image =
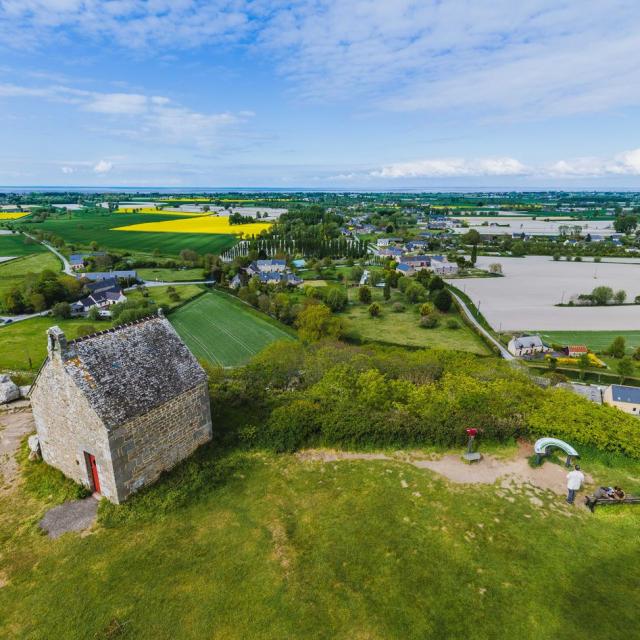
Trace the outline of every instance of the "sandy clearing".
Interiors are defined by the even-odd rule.
[[[487,268],[490,263],[501,263],[505,278],[464,278],[455,281],[455,285],[470,297],[488,321],[496,330],[515,331],[540,330],[631,330],[640,328],[640,305],[630,305],[611,307],[556,307],[563,299],[567,303],[571,297],[590,292],[597,286],[610,286],[615,290],[622,289],[626,291],[628,300],[633,300],[636,295],[640,295],[640,264],[636,259],[625,262],[607,261],[603,263],[554,261],[548,256],[530,256],[523,258],[504,258],[480,256],[477,263],[480,268]]]
[[[0,491],[7,491],[18,477],[18,464],[15,458],[20,442],[24,436],[35,431],[35,425],[30,411],[0,415]]]
[[[306,462],[330,462],[356,460],[382,460],[408,463],[419,469],[427,469],[440,475],[457,484],[481,484],[492,485],[499,481],[502,488],[507,489],[524,485],[529,485],[561,495],[566,494],[566,482],[567,468],[550,462],[536,468],[530,467],[527,458],[534,451],[529,443],[521,443],[516,458],[504,459],[485,454],[479,463],[470,465],[463,462],[460,455],[450,454],[437,458],[421,458],[414,454],[391,455],[380,453],[361,453],[322,449],[312,449],[299,452],[297,458]],[[591,484],[592,478],[585,473],[586,484]]]

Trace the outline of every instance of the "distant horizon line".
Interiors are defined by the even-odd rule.
[[[509,193],[640,193],[640,186],[635,188],[624,187],[612,188],[575,188],[569,189],[532,187],[528,188],[501,186],[497,185],[481,187],[453,186],[412,187],[378,188],[353,187],[349,188],[335,187],[248,187],[244,186],[226,187],[209,187],[195,186],[173,187],[151,186],[123,186],[117,185],[99,186],[91,185],[87,186],[77,185],[0,185],[0,192],[13,193],[35,191],[85,191],[98,193],[107,191],[122,192],[132,191],[140,193],[166,192],[183,193],[197,192],[210,193],[244,192],[251,193],[389,193],[466,193],[470,194]]]

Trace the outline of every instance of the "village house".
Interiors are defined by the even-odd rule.
[[[458,264],[450,262],[443,256],[433,256],[431,259],[431,265],[430,265],[432,272],[438,275],[450,275],[458,273]]]
[[[546,353],[550,351],[550,348],[544,345],[540,336],[534,335],[527,336],[515,337],[510,340],[507,346],[508,351],[515,356],[529,356],[541,353]]]
[[[127,298],[124,293],[116,278],[106,279],[88,283],[84,286],[90,292],[87,296],[78,301],[71,304],[71,312],[72,316],[79,316],[86,315],[93,307],[97,308],[101,316],[110,317],[110,312],[109,307],[115,304],[125,302]]]
[[[266,260],[257,260],[255,264],[256,264],[258,271],[262,273],[284,273],[287,268],[286,261],[282,259],[270,259]]]
[[[429,269],[431,265],[431,257],[426,255],[420,255],[414,256],[404,255],[399,260],[399,264],[404,265],[410,267],[415,271],[419,271],[425,269]]]
[[[627,413],[634,415],[640,415],[640,388],[636,387],[614,384],[606,388],[603,394],[603,402],[608,405],[615,407]]]
[[[63,472],[66,476],[115,503],[120,503],[137,490],[155,481],[163,471],[167,471],[212,438],[212,430],[206,374],[160,310],[159,315],[68,342],[59,326],[48,329],[48,356],[37,377],[30,394],[41,454],[45,462]]]

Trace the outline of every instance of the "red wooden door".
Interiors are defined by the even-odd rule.
[[[97,466],[95,456],[87,453],[88,460],[93,486],[94,492],[100,493],[100,484]]]

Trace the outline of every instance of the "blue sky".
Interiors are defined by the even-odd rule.
[[[0,185],[227,187],[239,186],[365,188],[640,188],[640,4],[635,0],[518,0],[392,0],[209,0],[0,0]]]

